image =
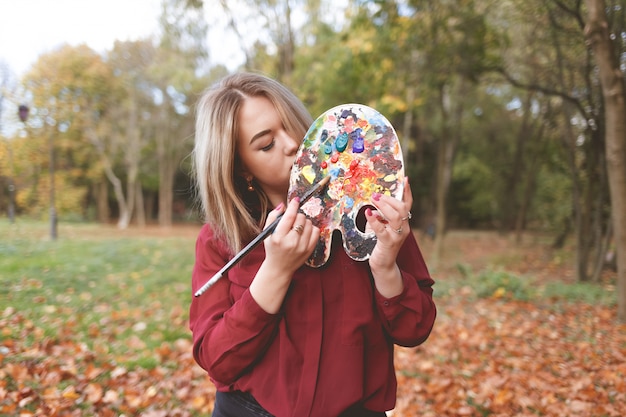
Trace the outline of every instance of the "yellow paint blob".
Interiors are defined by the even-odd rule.
[[[315,179],[316,174],[312,166],[310,165],[306,165],[308,166],[303,167],[301,172],[305,179],[311,184],[312,184]]]

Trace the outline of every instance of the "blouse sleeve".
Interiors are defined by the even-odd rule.
[[[419,345],[427,339],[433,327],[436,315],[436,307],[432,298],[434,281],[430,275],[414,235],[410,233],[398,255],[397,262],[401,272],[404,286],[403,292],[397,296],[390,298],[386,298],[375,290],[376,305],[378,312],[389,335],[396,344],[410,347]]]
[[[236,300],[231,295],[231,281],[225,276],[200,296],[192,298],[190,309],[190,326],[193,336],[193,354],[196,361],[211,377],[219,385],[230,385],[262,356],[273,338],[281,314],[272,315],[266,312],[255,302],[248,289],[243,290]],[[208,226],[204,226],[196,242],[196,259],[192,275],[192,288],[193,294],[227,263],[228,253],[215,237]]]

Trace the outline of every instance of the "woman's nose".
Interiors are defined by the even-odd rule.
[[[295,155],[299,148],[299,143],[292,137],[286,132],[283,132],[283,136],[285,153],[288,155]]]

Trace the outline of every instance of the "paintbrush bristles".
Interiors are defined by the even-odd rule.
[[[307,201],[315,194],[326,185],[327,185],[331,178],[330,174],[321,180],[308,190],[302,198],[301,197],[300,205],[304,204]]]

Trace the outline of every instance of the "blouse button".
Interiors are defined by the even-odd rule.
[[[384,306],[388,306],[389,305],[389,301],[385,300],[383,303]]]

